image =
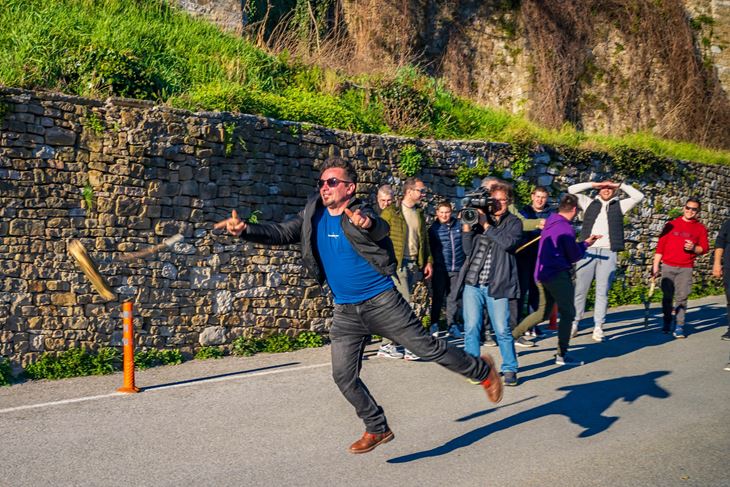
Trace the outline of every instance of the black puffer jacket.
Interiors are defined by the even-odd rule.
[[[321,284],[325,279],[320,259],[313,245],[313,220],[316,210],[323,206],[319,195],[315,194],[309,198],[303,210],[293,217],[281,223],[249,224],[241,236],[244,240],[258,243],[284,245],[301,242],[302,261],[307,272]],[[353,225],[344,213],[342,214],[341,225],[346,236],[357,253],[373,266],[376,271],[384,275],[394,275],[396,268],[395,254],[389,236],[389,225],[362,201],[356,198],[347,205],[352,212],[358,209],[372,220],[372,226],[366,230]]]
[[[480,259],[476,259],[478,253],[477,250],[480,240],[484,240],[493,247],[493,255],[489,280],[489,295],[495,299],[504,298],[517,298],[519,290],[516,262],[514,252],[521,238],[522,232],[522,223],[516,216],[507,212],[501,219],[498,225],[489,227],[486,232],[481,233],[481,227],[477,227],[477,232],[463,232],[462,237],[464,250],[467,255],[467,259],[460,273],[457,285],[461,294],[464,284],[476,284],[468,279],[469,274],[475,276],[482,267],[487,253],[482,254]]]

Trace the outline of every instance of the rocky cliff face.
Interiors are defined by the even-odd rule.
[[[557,129],[567,122],[580,129],[610,134],[644,131],[679,140],[688,140],[715,147],[730,148],[730,0],[586,0],[582,2],[565,2],[561,0],[403,0],[332,0],[332,9],[342,15],[353,50],[352,63],[378,66],[415,62],[443,80],[455,92],[484,104],[527,113],[535,121]],[[230,9],[231,0],[186,0],[181,4],[218,4],[222,10]]]

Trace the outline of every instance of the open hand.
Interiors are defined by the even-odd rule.
[[[241,220],[238,216],[236,210],[233,210],[230,218],[223,220],[219,222],[214,225],[214,229],[220,229],[225,228],[229,234],[236,236],[240,236],[247,226],[246,222]]]
[[[365,229],[369,229],[372,225],[372,220],[367,216],[362,214],[360,210],[358,209],[353,212],[349,208],[345,208],[344,211],[350,221],[354,226]]]

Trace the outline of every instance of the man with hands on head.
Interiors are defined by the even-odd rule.
[[[624,250],[624,230],[623,217],[645,197],[642,192],[625,183],[621,184],[608,180],[597,182],[590,182],[574,184],[567,189],[569,193],[577,196],[579,206],[583,213],[583,222],[580,237],[584,241],[592,234],[603,235],[576,265],[575,304],[576,315],[572,328],[572,335],[577,334],[578,324],[583,316],[586,300],[591,283],[595,277],[596,287],[595,298],[593,340],[600,342],[604,339],[603,327],[608,309],[608,294],[615,276],[618,252]],[[595,199],[580,193],[590,189],[598,190],[598,195]],[[621,199],[617,196],[619,189],[629,196]]]
[[[330,331],[332,374],[339,389],[365,424],[365,434],[348,448],[351,453],[365,453],[394,438],[384,413],[360,378],[363,350],[373,333],[402,343],[425,360],[434,361],[450,370],[481,383],[491,401],[500,402],[502,395],[502,386],[490,356],[474,357],[429,335],[414,314],[410,306],[394,287],[395,259],[387,223],[355,196],[357,174],[349,163],[339,158],[329,158],[324,164],[318,180],[319,192],[309,198],[303,210],[294,217],[279,223],[250,224],[242,221],[233,210],[231,217],[216,224],[214,228],[225,229],[231,234],[253,242],[282,245],[300,242],[304,270],[321,284],[326,280],[334,297],[333,325]]]

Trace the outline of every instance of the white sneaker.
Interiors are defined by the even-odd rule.
[[[420,357],[416,355],[412,352],[406,348],[403,358],[408,361],[420,361],[421,359]]]
[[[594,328],[592,336],[592,339],[597,342],[603,342],[605,338],[603,330],[600,328]]]
[[[381,345],[378,350],[377,355],[379,357],[398,359],[404,358],[404,354],[398,350],[398,348],[392,344],[387,344],[385,345]]]
[[[449,328],[449,332],[450,336],[456,339],[460,339],[463,338],[463,334],[460,330],[458,326],[454,324]]]
[[[576,337],[578,333],[578,329],[577,325],[572,325],[571,330],[571,338],[572,338]]]

